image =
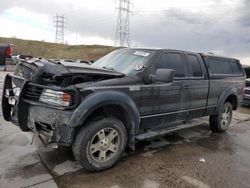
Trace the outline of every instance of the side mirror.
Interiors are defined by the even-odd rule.
[[[162,82],[173,82],[175,75],[175,71],[172,69],[157,69],[156,72],[155,77],[155,81]]]

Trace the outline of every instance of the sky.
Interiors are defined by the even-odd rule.
[[[250,64],[250,0],[132,0],[130,23],[131,43],[131,47],[154,47],[183,50],[197,52],[212,52],[216,54],[232,57],[239,58],[243,64]],[[55,15],[65,15],[66,19],[65,40],[68,44],[91,44],[114,45],[117,12],[118,0],[52,0],[48,1],[34,0],[0,0],[0,36],[5,37],[13,37],[25,39],[40,40],[51,42],[55,42],[55,30],[53,20]]]

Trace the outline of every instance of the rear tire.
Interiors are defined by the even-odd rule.
[[[231,103],[227,102],[225,102],[218,115],[216,115],[210,116],[209,121],[211,130],[214,132],[225,132],[229,127],[231,123],[233,112],[233,107]]]
[[[127,133],[126,129],[124,125],[120,120],[113,118],[104,118],[104,119],[96,121],[91,122],[86,126],[81,129],[80,130],[77,135],[74,143],[72,147],[73,153],[75,157],[81,164],[85,169],[92,172],[104,170],[109,168],[113,166],[118,161],[125,149],[127,142]]]

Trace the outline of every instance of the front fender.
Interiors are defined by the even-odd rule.
[[[124,109],[128,113],[129,117],[132,121],[131,120],[132,125],[131,129],[132,129],[134,133],[139,130],[139,112],[134,102],[129,96],[124,93],[110,90],[111,91],[101,91],[91,95],[84,100],[75,111],[70,119],[69,124],[70,127],[73,127],[82,126],[85,121],[89,115],[97,109],[103,106],[108,105],[118,105]]]

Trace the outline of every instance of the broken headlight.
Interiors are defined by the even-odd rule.
[[[41,94],[39,101],[45,103],[57,106],[61,106],[65,107],[70,105],[71,99],[71,95],[65,92],[61,91],[57,91],[49,89],[44,89]]]
[[[13,92],[16,97],[19,97],[20,93],[20,87],[17,86],[13,80],[12,81],[12,86]]]

